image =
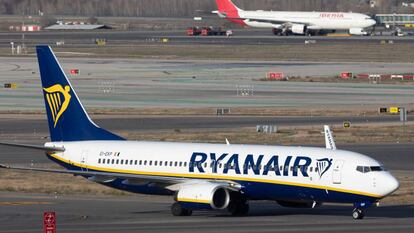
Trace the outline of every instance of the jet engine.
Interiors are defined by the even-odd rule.
[[[306,25],[300,24],[292,24],[291,28],[291,32],[294,34],[305,34],[307,29]]]
[[[230,195],[229,190],[221,185],[212,183],[206,183],[200,184],[188,185],[181,187],[176,194],[176,201],[181,202],[187,203],[202,204],[208,205],[213,209],[225,209],[229,205],[230,199]]]
[[[350,28],[349,33],[352,35],[367,35],[368,33],[366,31],[365,32],[363,28]]]

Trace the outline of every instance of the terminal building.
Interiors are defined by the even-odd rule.
[[[411,27],[414,26],[414,14],[377,14],[376,16],[375,14],[375,19],[379,25],[398,25],[403,26],[410,25],[407,27]]]

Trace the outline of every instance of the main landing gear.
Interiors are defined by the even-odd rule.
[[[231,215],[234,216],[243,216],[247,215],[247,214],[249,210],[249,206],[247,202],[241,202],[237,203],[233,202],[234,203],[230,202],[228,207],[227,208]]]
[[[184,208],[180,203],[176,202],[171,206],[171,211],[172,215],[177,216],[191,216],[192,214],[192,210]]]

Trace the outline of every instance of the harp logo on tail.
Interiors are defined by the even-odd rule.
[[[321,178],[324,174],[325,173],[328,171],[332,164],[332,159],[325,158],[323,159],[318,159],[317,162],[318,173],[320,177]]]
[[[60,84],[57,84],[47,88],[42,88],[45,92],[45,97],[49,106],[50,111],[54,122],[54,126],[55,128],[58,121],[62,115],[66,110],[70,102],[71,96],[69,93],[71,91],[69,85],[67,85],[63,88]]]

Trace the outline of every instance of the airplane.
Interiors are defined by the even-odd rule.
[[[363,29],[373,26],[377,22],[368,15],[357,13],[335,12],[314,12],[286,11],[265,11],[261,10],[253,11],[245,11],[239,8],[230,0],[216,0],[218,10],[212,12],[220,17],[243,26],[262,28],[272,28],[274,35],[288,35],[293,34],[308,35],[325,34],[339,30],[348,30],[350,34],[357,35],[365,35],[369,34]]]
[[[72,174],[106,186],[135,193],[158,195],[172,195],[174,202],[171,207],[171,213],[175,216],[188,216],[198,210],[227,210],[231,215],[239,216],[248,214],[250,201],[261,200],[272,200],[285,207],[307,208],[315,208],[323,203],[351,203],[354,207],[352,213],[353,219],[362,219],[368,207],[378,204],[380,200],[398,189],[400,183],[379,162],[365,155],[337,149],[330,129],[325,127],[326,148],[285,146],[255,145],[241,145],[231,144],[226,138],[226,143],[220,144],[143,141],[129,141],[96,125],[88,115],[58,61],[51,48],[45,44],[36,47],[50,136],[50,141],[42,145],[33,145],[4,142],[0,145],[28,148],[44,151],[47,157],[64,168],[52,169],[6,165],[2,164],[0,168],[40,172]]]

